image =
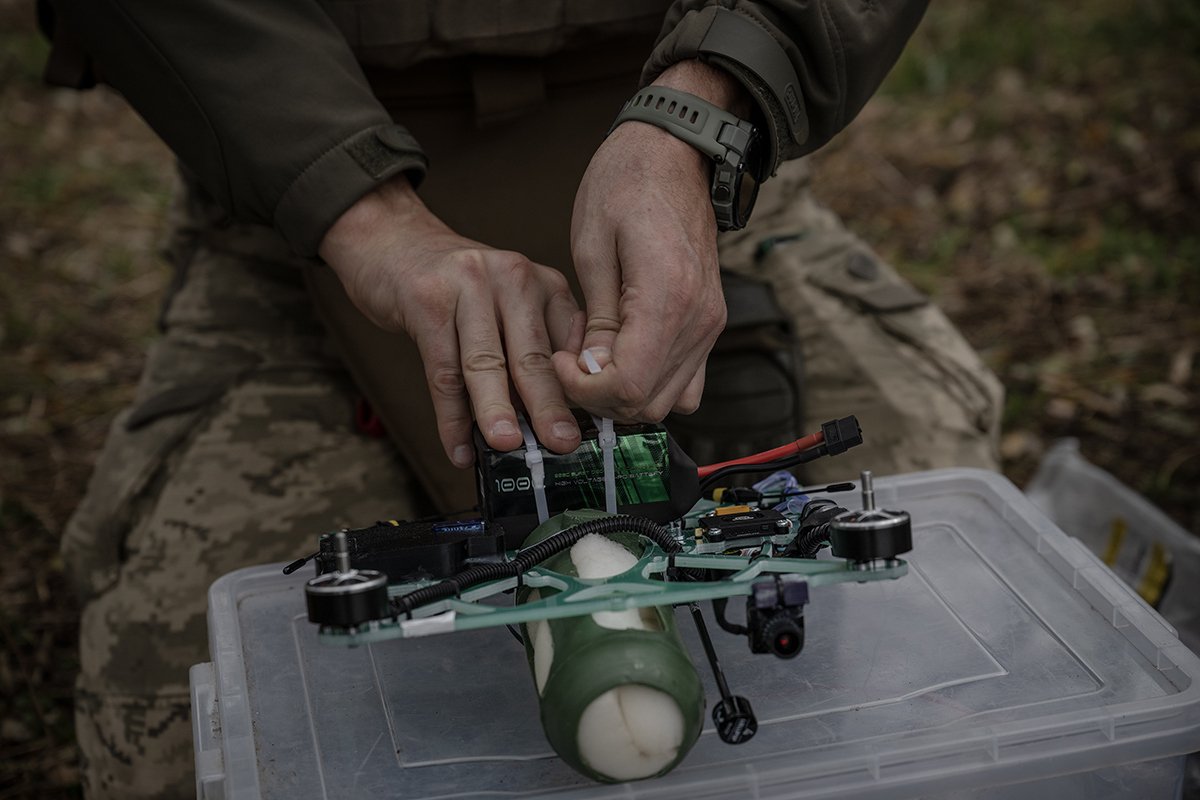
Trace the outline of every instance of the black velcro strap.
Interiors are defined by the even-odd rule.
[[[388,125],[362,132],[344,145],[346,151],[368,175],[378,180],[394,165],[397,155],[416,155],[424,159],[424,155],[415,138],[405,129],[398,125]],[[409,176],[415,185],[420,179]]]

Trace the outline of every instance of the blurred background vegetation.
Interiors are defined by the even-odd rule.
[[[818,191],[854,228],[944,307],[1005,383],[1008,393],[1003,450],[1006,472],[1019,484],[1027,480],[1049,442],[1060,436],[1079,436],[1084,454],[1154,501],[1185,527],[1200,533],[1200,384],[1195,373],[1200,324],[1200,6],[1191,0],[1113,0],[1052,4],[1023,0],[936,3],[878,97],[818,158]],[[39,82],[47,47],[33,28],[32,0],[0,0],[0,544],[6,557],[0,588],[0,799],[78,796],[71,710],[77,622],[57,554],[58,533],[81,493],[111,417],[132,395],[167,275],[158,253],[174,177],[169,153],[113,93],[50,91]]]

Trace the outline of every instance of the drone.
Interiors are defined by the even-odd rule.
[[[522,418],[525,449],[496,452],[476,432],[478,507],[469,519],[384,520],[367,527],[322,533],[317,552],[286,567],[289,573],[313,560],[317,575],[305,584],[306,609],[323,645],[352,646],[506,626],[525,647],[539,695],[546,737],[565,761],[595,780],[612,781],[661,775],[677,765],[700,733],[705,698],[696,671],[680,641],[672,608],[689,610],[720,696],[710,715],[721,741],[737,746],[751,740],[759,727],[749,699],[733,694],[720,664],[700,604],[708,602],[717,625],[728,634],[745,637],[751,652],[792,660],[804,649],[804,609],[813,590],[827,585],[897,579],[907,574],[908,564],[899,557],[913,548],[909,513],[877,507],[871,472],[863,471],[858,482],[804,488],[788,470],[822,456],[836,455],[863,442],[855,416],[826,422],[820,431],[762,453],[697,468],[661,424],[618,425],[580,414],[582,444],[571,454],[556,454],[542,448]],[[661,754],[632,732],[633,745],[618,743],[603,729],[609,693],[636,685],[639,709],[670,746]],[[825,496],[859,489],[862,508],[850,510]],[[744,623],[729,619],[728,601],[741,598],[746,606]],[[753,486],[729,485],[744,475],[771,473]]]

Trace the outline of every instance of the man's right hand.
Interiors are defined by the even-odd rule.
[[[409,333],[419,348],[438,420],[440,438],[450,460],[459,468],[471,465],[474,455],[471,440],[472,411],[488,444],[508,451],[523,444],[510,391],[510,376],[540,441],[555,452],[569,452],[580,444],[580,434],[550,359],[554,350],[580,351],[584,321],[563,274],[514,252],[494,249],[456,234],[425,207],[405,177],[398,176],[362,198],[336,221],[323,238],[319,254],[334,269],[355,306],[380,328]]]

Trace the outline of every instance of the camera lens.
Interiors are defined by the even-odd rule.
[[[768,644],[770,651],[779,658],[792,658],[799,654],[803,647],[804,642],[803,623],[781,614],[776,616],[768,622],[764,631],[764,638]]]

